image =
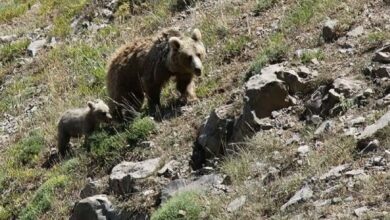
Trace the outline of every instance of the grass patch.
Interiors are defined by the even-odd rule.
[[[157,211],[153,213],[151,219],[154,220],[175,220],[182,219],[195,220],[200,219],[201,211],[202,213],[203,208],[200,204],[200,196],[195,192],[183,192],[170,199],[164,204]],[[185,213],[184,215],[179,212]]]
[[[311,60],[315,59],[319,60],[323,60],[325,57],[325,55],[322,50],[318,49],[319,50],[313,49],[315,50],[304,50],[301,57],[301,62],[305,64],[311,62]]]
[[[246,44],[250,42],[250,37],[243,35],[236,38],[234,38],[228,39],[224,47],[224,52],[226,55],[224,56],[234,56],[232,57],[239,55],[242,51],[245,48]]]
[[[214,17],[204,17],[202,21],[199,26],[200,30],[202,30],[202,40],[205,45],[206,48],[211,47],[216,44],[216,42],[220,39],[222,39],[228,36],[228,30],[225,24]]]
[[[31,6],[35,1],[36,0],[11,0],[13,1],[4,2],[0,2],[0,22],[6,22],[12,20],[12,19],[21,15],[25,13]]]
[[[29,134],[29,136],[24,139],[14,146],[10,148],[10,156],[14,158],[13,161],[15,167],[21,166],[32,165],[36,163],[38,161],[40,152],[41,152],[45,145],[45,141],[44,138],[40,132],[41,131],[34,131]]]
[[[388,39],[390,38],[390,32],[382,31],[378,31],[376,32],[372,32],[368,33],[368,34],[363,40],[370,44],[378,44],[382,43]]]
[[[20,57],[26,53],[26,50],[30,42],[28,39],[22,39],[24,40],[20,40],[10,43],[12,44],[7,44],[0,46],[0,62],[4,63],[8,63],[11,62],[17,58]]]
[[[44,15],[50,15],[54,18],[53,22],[54,26],[51,34],[58,37],[66,37],[71,33],[71,29],[70,25],[73,18],[78,14],[79,14],[88,2],[88,0],[41,0],[41,13]]]
[[[267,40],[267,42],[261,51],[257,56],[255,59],[254,63],[252,64],[251,69],[252,75],[259,73],[262,68],[268,63],[274,63],[281,62],[285,57],[289,49],[289,46],[288,46],[284,36],[282,33],[277,33],[273,35]]]
[[[60,188],[65,186],[67,181],[68,181],[68,177],[64,175],[58,175],[60,176],[53,177],[49,179],[39,187],[39,189],[35,192],[32,200],[28,203],[27,207],[23,209],[19,217],[20,219],[27,220],[39,219],[39,216],[51,208],[52,203],[55,198],[55,191]]]

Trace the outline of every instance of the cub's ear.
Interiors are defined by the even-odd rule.
[[[92,110],[94,110],[95,107],[93,102],[92,101],[88,101],[87,103],[88,107]]]
[[[182,43],[180,39],[176,37],[171,37],[169,40],[169,44],[170,48],[174,49],[172,50],[176,50],[180,49]]]
[[[201,33],[199,29],[194,29],[192,33],[192,37],[191,38],[196,41],[201,41],[202,38]]]

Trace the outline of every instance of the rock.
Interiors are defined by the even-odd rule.
[[[365,206],[358,208],[354,210],[354,214],[358,217],[363,217],[366,212],[370,210]]]
[[[361,134],[357,137],[358,141],[357,146],[358,150],[361,150],[367,147],[370,142],[372,142],[373,139],[377,132],[389,125],[390,121],[390,109],[388,112],[383,115],[380,119],[373,124],[366,127]]]
[[[354,169],[356,170],[352,170],[345,173],[345,174],[347,177],[351,177],[359,175],[365,175],[365,173],[363,169]]]
[[[245,93],[244,114],[252,114],[249,112],[254,111],[257,118],[259,119],[271,116],[272,111],[278,110],[284,108],[286,108],[294,104],[293,98],[289,96],[287,87],[285,83],[277,78],[275,72],[281,71],[281,67],[278,65],[272,65],[261,70],[262,74],[253,76],[249,79],[245,85]]]
[[[340,103],[343,98],[343,96],[335,91],[334,89],[330,89],[330,88],[331,87],[323,85],[325,86],[320,86],[317,90],[313,92],[309,100],[305,102],[305,107],[306,109],[304,113],[306,120],[311,120],[312,115],[319,115],[319,116],[324,118],[330,115],[332,116],[335,115],[340,112],[340,108],[338,108],[338,104]]]
[[[276,73],[277,78],[285,82],[289,89],[290,94],[294,94],[298,92],[306,93],[308,88],[305,83],[294,70],[286,70],[277,72]]]
[[[390,63],[390,44],[388,44],[384,46],[376,51],[372,59],[373,61],[381,63]]]
[[[130,162],[124,161],[114,167],[110,175],[109,180],[109,186],[110,190],[117,194],[124,194],[129,193],[134,191],[134,182],[138,179],[142,179],[147,177],[153,174],[157,170],[160,163],[160,158],[156,158],[138,162]]]
[[[47,42],[45,39],[40,39],[42,40],[37,40],[30,43],[27,49],[27,54],[30,56],[35,57],[39,51],[40,50],[44,48]]]
[[[371,76],[374,78],[390,78],[390,65],[381,65],[377,67],[376,67],[371,70]]]
[[[140,143],[140,147],[148,149],[146,148],[152,148],[156,147],[156,144],[152,141],[143,141]]]
[[[333,85],[334,90],[338,93],[340,93],[344,95],[344,97],[348,98],[356,94],[363,88],[365,88],[365,83],[359,80],[357,80],[346,78],[338,78],[334,80]]]
[[[322,35],[325,42],[331,42],[335,41],[338,37],[338,20],[327,20],[324,25],[322,31]]]
[[[246,196],[242,196],[234,200],[230,203],[229,204],[227,208],[227,211],[233,213],[231,212],[236,212],[238,210],[245,204],[246,200]]]
[[[389,94],[384,97],[378,100],[377,99],[376,105],[381,106],[379,107],[383,107],[386,106],[390,104],[390,94]]]
[[[110,10],[105,8],[101,10],[103,17],[110,19],[114,18],[113,17],[113,12]]]
[[[297,151],[300,156],[304,156],[308,154],[310,151],[310,147],[307,145],[304,145],[300,146],[297,150]]]
[[[161,175],[165,177],[171,177],[175,176],[175,174],[179,168],[180,164],[179,162],[175,160],[171,160],[166,164],[157,172],[159,176],[160,175]]]
[[[198,134],[197,142],[201,147],[204,152],[206,159],[220,156],[224,154],[225,148],[224,144],[228,143],[228,138],[231,134],[231,129],[229,129],[233,124],[233,118],[232,114],[233,106],[231,105],[225,105],[213,110],[205,122],[200,129],[199,136]]]
[[[17,39],[17,35],[7,35],[5,36],[0,36],[0,44],[10,43],[16,40]]]
[[[318,200],[314,202],[313,201],[313,206],[318,207],[326,206],[331,204],[332,200],[331,202],[331,199],[326,199],[328,200]]]
[[[300,77],[305,78],[314,78],[318,76],[318,72],[316,71],[311,71],[308,67],[304,66],[299,66],[298,69],[297,73]]]
[[[344,164],[342,165],[341,165],[334,167],[329,171],[325,174],[320,177],[321,180],[329,180],[334,179],[340,177],[342,172],[346,170],[349,166],[350,165]]]
[[[306,186],[302,188],[302,189],[295,193],[295,195],[286,203],[281,207],[281,211],[283,211],[290,206],[296,204],[300,202],[306,201],[312,197],[313,196],[313,192],[309,186]]]
[[[80,198],[84,199],[85,198],[93,196],[101,193],[104,189],[104,182],[103,184],[102,180],[96,180],[94,181],[90,178],[88,178],[88,182],[85,186],[81,191],[80,194]]]
[[[315,130],[314,135],[321,135],[328,132],[332,129],[333,125],[333,122],[330,120],[326,120],[328,121],[325,121]]]
[[[181,179],[177,179],[172,181],[166,186],[161,190],[161,196],[160,198],[162,203],[166,202],[167,200],[178,193],[189,191],[193,191],[194,190],[203,192],[208,191],[214,186],[219,185],[223,182],[224,178],[220,175],[215,174],[211,174],[209,175],[205,175],[195,180]]]
[[[378,140],[376,139],[375,139],[371,141],[368,139],[362,139],[357,142],[357,149],[359,152],[361,154],[369,152],[375,151],[379,148],[379,144],[380,144]]]
[[[112,204],[107,197],[108,196],[101,194],[103,195],[97,195],[83,199],[77,202],[73,208],[72,213],[70,220],[93,220],[114,219],[118,219],[118,214]]]
[[[351,120],[347,121],[348,126],[351,127],[363,124],[365,123],[365,118],[362,116],[360,116]]]
[[[364,30],[363,26],[359,26],[355,28],[347,33],[347,36],[350,37],[357,37],[364,34]]]
[[[373,158],[372,161],[372,165],[375,166],[385,166],[386,164],[386,160],[385,158],[380,156],[377,156]]]

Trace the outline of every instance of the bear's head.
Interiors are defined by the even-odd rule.
[[[112,119],[109,108],[106,103],[99,99],[95,101],[94,102],[90,101],[87,103],[91,113],[92,113],[94,119],[99,122],[110,122]]]
[[[201,34],[199,30],[195,29],[192,33],[192,37],[171,37],[169,40],[169,63],[170,69],[174,72],[189,74],[193,74],[199,76],[201,75],[203,68],[202,61],[205,59],[206,51],[201,38]]]

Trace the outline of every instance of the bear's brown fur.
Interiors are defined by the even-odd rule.
[[[177,89],[181,94],[182,101],[192,101],[197,99],[193,79],[195,75],[200,76],[202,71],[202,61],[205,56],[205,48],[201,40],[201,34],[199,30],[195,28],[191,37],[187,37],[175,30],[170,30],[161,34],[159,38],[155,39],[147,39],[137,40],[123,46],[114,54],[109,64],[106,78],[108,94],[111,99],[109,105],[112,113],[120,119],[123,117],[123,110],[127,108],[132,111],[138,112],[142,106],[145,96],[147,97],[149,109],[153,115],[160,106],[160,94],[164,85],[171,77],[175,77],[177,82]]]
[[[94,102],[88,101],[88,107],[68,110],[62,116],[58,123],[58,149],[61,156],[65,156],[66,153],[69,149],[69,142],[71,137],[80,137],[84,135],[89,135],[98,127],[101,122],[108,122],[113,118],[109,112],[109,107],[101,100],[99,99]]]

